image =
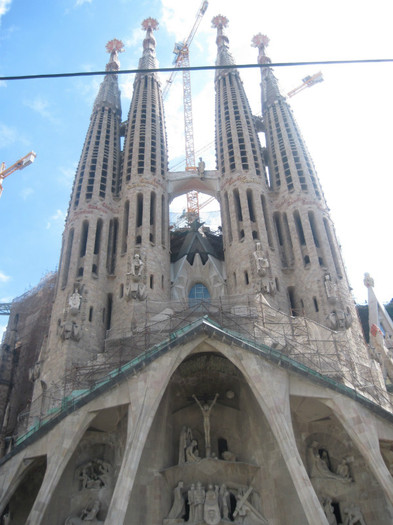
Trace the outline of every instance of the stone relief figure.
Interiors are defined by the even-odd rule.
[[[203,519],[203,511],[205,499],[205,491],[201,483],[197,482],[195,491],[194,495],[195,515],[195,522],[198,523],[202,521]]]
[[[79,292],[77,288],[76,287],[74,291],[71,295],[68,300],[69,310],[72,315],[76,315],[79,311],[81,306],[82,296]]]
[[[197,441],[193,439],[186,449],[186,462],[188,463],[192,463],[196,462],[200,460]]]
[[[183,482],[179,481],[173,492],[173,503],[167,518],[163,520],[164,525],[176,525],[180,523],[184,523],[184,517],[186,513],[186,495],[189,510],[187,522],[190,525],[219,525],[222,521],[229,522],[233,522],[239,525],[268,525],[268,522],[262,514],[259,494],[254,491],[253,487],[228,488],[226,484],[218,485],[209,484],[205,492],[201,482],[192,482],[187,492]],[[231,497],[236,498],[236,507],[232,515],[231,511]]]
[[[224,461],[236,462],[236,455],[232,452],[228,450],[222,452],[221,456]]]
[[[185,513],[185,501],[183,493],[183,482],[180,480],[174,490],[174,501],[172,506],[168,515],[168,519],[173,519],[182,518]]]
[[[229,492],[225,484],[224,484],[220,486],[219,495],[219,504],[222,517],[225,520],[229,520],[230,504],[230,497]]]
[[[205,163],[202,159],[202,157],[199,158],[198,169],[198,175],[201,177],[203,177],[205,173]]]
[[[186,450],[187,448],[191,443],[193,439],[192,432],[190,427],[183,426],[180,433],[179,444],[179,463],[177,464],[181,465],[185,463],[186,459]]]
[[[144,267],[145,265],[141,256],[137,253],[135,253],[132,260],[128,262],[129,270],[126,274],[125,297],[128,301],[131,299],[137,299],[141,301],[145,299],[147,294],[146,290],[146,286],[144,282],[143,283]]]
[[[239,489],[236,495],[236,507],[234,512],[233,517],[236,523],[244,525],[268,525],[268,521],[266,519],[252,504],[248,499],[253,492],[253,488],[252,486],[243,489]]]
[[[307,453],[310,472],[310,478],[323,478],[336,480],[345,483],[352,482],[351,478],[344,477],[331,471],[327,455],[322,453],[323,457],[322,458],[319,452],[319,446],[318,442],[314,441],[309,448]]]
[[[80,481],[80,485],[79,490],[90,489],[99,489],[107,486],[110,482],[111,473],[110,475],[111,468],[110,464],[100,459],[95,459],[88,462],[77,469],[76,474],[77,479]]]
[[[203,422],[205,438],[205,443],[206,457],[210,457],[211,455],[210,427],[210,414],[212,409],[216,402],[219,395],[217,392],[214,398],[210,405],[208,403],[204,403],[204,405],[202,405],[195,395],[192,396],[195,400],[201,410],[203,418]]]
[[[346,313],[342,310],[338,309],[331,312],[327,317],[328,326],[333,330],[339,331],[344,330],[350,327],[352,323],[352,316],[349,311]]]
[[[141,277],[142,275],[143,270],[144,266],[144,263],[142,259],[138,253],[136,253],[133,258],[131,264],[131,269],[130,273],[135,277]]]
[[[66,321],[61,325],[60,332],[60,336],[62,340],[70,340],[79,341],[81,336],[79,326],[73,321]]]
[[[195,485],[196,484],[192,483],[188,492],[189,517],[188,522],[188,523],[192,524],[195,523]]]
[[[337,300],[338,292],[337,285],[336,283],[332,281],[330,274],[326,274],[324,278],[324,281],[325,289],[328,299],[331,304],[334,304]]]
[[[323,509],[327,519],[329,525],[337,525],[337,522],[336,517],[334,513],[334,509],[332,503],[332,499],[328,497],[324,499],[323,505]]]
[[[359,507],[354,504],[351,504],[349,508],[344,509],[344,514],[348,515],[347,516],[344,522],[344,525],[366,525],[365,521]]]
[[[348,463],[346,458],[343,458],[341,462],[338,466],[336,471],[338,475],[351,481],[352,481],[352,479],[350,475],[350,471]]]
[[[100,509],[100,500],[96,500],[91,504],[90,504],[83,509],[79,517],[67,517],[65,521],[65,525],[82,525],[85,523],[89,523],[89,525],[103,525],[105,521],[101,521],[96,518],[98,514]]]
[[[261,243],[257,242],[256,245],[256,249],[253,255],[256,261],[257,272],[259,276],[263,276],[262,277],[266,275],[266,270],[269,266],[269,262],[267,258],[265,257],[261,247]]]
[[[209,525],[217,525],[221,520],[221,516],[218,501],[218,486],[215,490],[212,484],[209,484],[205,495],[204,514],[204,518],[205,522]]]

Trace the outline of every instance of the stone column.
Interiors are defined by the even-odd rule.
[[[370,413],[359,404],[343,396],[337,396],[332,400],[328,400],[324,401],[333,411],[356,446],[363,457],[368,467],[379,483],[387,499],[393,506],[393,480],[388,470],[380,452],[379,440],[374,418]]]
[[[297,447],[292,425],[289,398],[289,378],[286,372],[249,353],[243,353],[240,365],[235,353],[231,359],[234,364],[239,367],[245,376],[268,422],[282,454],[309,525],[328,525],[328,522],[317,496],[313,488]]]
[[[26,525],[38,525],[42,524],[46,510],[61,477],[71,457],[88,427],[97,413],[92,413],[86,414],[85,410],[80,410],[69,416],[58,425],[53,430],[47,437],[43,438],[47,440],[48,447],[47,452],[48,463],[44,479],[26,523]]]

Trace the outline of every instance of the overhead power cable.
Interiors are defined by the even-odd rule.
[[[369,59],[347,60],[308,61],[287,62],[283,62],[263,64],[248,64],[201,66],[177,67],[149,69],[131,69],[116,71],[101,71],[83,72],[61,73],[26,75],[1,76],[0,81],[20,80],[24,80],[48,78],[56,78],[77,77],[90,76],[117,75],[136,74],[153,73],[157,72],[164,73],[176,71],[204,71],[215,70],[257,68],[263,68],[267,67],[271,68],[318,65],[335,65],[358,64],[383,63],[389,63],[393,62],[393,58],[385,58],[381,59]]]

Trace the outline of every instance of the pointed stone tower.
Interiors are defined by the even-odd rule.
[[[59,273],[47,346],[42,351],[40,358],[43,365],[40,384],[44,392],[49,382],[59,380],[72,363],[84,363],[103,350],[106,330],[111,315],[108,294],[112,293],[112,284],[110,274],[113,239],[116,234],[113,230],[116,213],[119,183],[121,109],[117,75],[119,68],[118,53],[123,50],[123,44],[115,39],[107,44],[107,50],[110,54],[110,59],[106,67],[108,72],[101,85],[93,107],[90,122],[77,171],[72,192],[64,233],[59,268]]]
[[[253,38],[253,45],[259,49],[258,61],[261,65],[262,84],[262,111],[266,140],[267,154],[273,211],[272,222],[279,259],[280,273],[277,283],[282,292],[286,294],[290,313],[295,316],[304,315],[337,330],[348,328],[356,314],[353,300],[330,214],[312,161],[290,107],[280,92],[266,52],[269,40],[266,36],[259,34]]]
[[[228,47],[229,38],[223,33],[228,21],[224,16],[220,15],[213,18],[213,27],[217,28],[217,41],[218,52],[216,64],[218,68],[216,74],[216,145],[217,165],[220,178],[221,207],[227,280],[227,295],[246,295],[261,291],[273,295],[275,288],[273,277],[275,264],[273,259],[271,264],[268,248],[273,242],[268,226],[270,213],[266,196],[268,189],[265,168],[262,151],[247,98],[237,69],[219,69],[219,66],[235,65]]]
[[[133,94],[126,127],[123,158],[121,195],[119,203],[119,222],[113,226],[118,232],[118,244],[109,273],[113,276],[116,286],[113,298],[113,314],[110,329],[114,332],[118,329],[131,330],[131,325],[137,323],[139,318],[145,316],[143,301],[147,299],[165,303],[169,298],[169,212],[166,192],[167,164],[167,150],[164,114],[161,90],[157,74],[148,70],[158,68],[155,52],[156,43],[153,33],[158,27],[158,21],[148,17],[141,26],[147,32],[143,44],[143,53],[139,63],[139,68],[142,72],[136,75]]]

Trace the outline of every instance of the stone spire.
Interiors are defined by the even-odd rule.
[[[142,23],[142,29],[146,29],[146,36],[143,42],[143,54],[139,61],[139,69],[145,70],[148,69],[156,69],[158,65],[155,52],[156,45],[156,41],[153,34],[153,31],[158,30],[159,25],[156,19],[152,18],[146,18]]]
[[[77,171],[72,192],[69,211],[63,235],[63,249],[60,259],[58,281],[52,314],[50,332],[48,345],[55,350],[48,356],[42,371],[42,380],[56,376],[55,370],[67,370],[73,362],[85,362],[96,354],[103,345],[106,327],[109,323],[110,311],[110,304],[107,293],[112,285],[113,280],[110,274],[113,240],[118,231],[113,232],[114,216],[117,198],[120,158],[120,139],[121,109],[117,75],[119,68],[118,53],[123,50],[123,44],[116,38],[107,44],[106,49],[111,54],[106,69],[107,73],[101,84],[91,113],[90,122]]]
[[[105,106],[110,107],[117,112],[121,112],[120,97],[120,92],[118,86],[118,82],[117,75],[113,73],[106,75],[101,85],[93,107],[93,112],[99,110],[100,107]],[[109,61],[106,65],[106,71],[111,72],[116,72],[120,70],[120,64],[117,53],[124,52],[123,43],[117,39],[113,39],[107,43],[106,48],[107,52],[110,53],[110,57]]]
[[[261,210],[261,196],[265,205],[264,196],[268,191],[264,161],[250,106],[238,70],[234,67],[217,71],[215,82],[216,92],[216,139],[217,167],[220,174],[221,192],[223,199],[222,214],[226,268],[228,277],[227,286],[230,294],[241,294],[261,290],[261,278],[255,266],[257,244],[258,246],[258,258],[263,259],[267,269],[261,271],[265,280],[263,286],[270,288],[271,273],[267,257],[268,235],[265,217]],[[212,20],[213,26],[217,28],[217,41],[218,53],[216,62],[218,66],[236,64],[228,49],[228,39],[223,32],[228,23],[226,16],[218,15]],[[239,268],[239,260],[244,261],[243,267]]]
[[[272,104],[276,99],[283,98],[279,90],[277,80],[270,66],[261,68],[262,86],[262,106],[264,108]],[[260,33],[253,37],[252,42],[252,46],[258,48],[259,52],[258,59],[258,63],[262,65],[271,64],[271,60],[266,53],[266,48],[269,44],[269,37]]]
[[[224,29],[228,24],[228,20],[225,16],[221,15],[216,15],[212,20],[212,27],[217,29],[217,35],[216,42],[218,49],[216,64],[217,66],[224,65],[235,65],[234,60],[229,50],[229,41],[228,37],[224,33]],[[220,74],[218,70],[216,74]]]

